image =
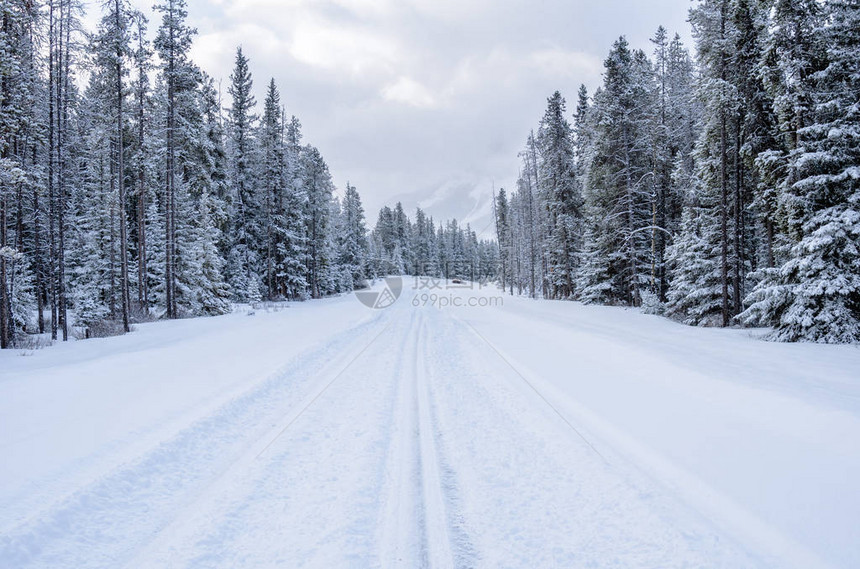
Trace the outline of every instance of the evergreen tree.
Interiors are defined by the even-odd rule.
[[[149,180],[154,177],[151,167],[151,157],[153,153],[153,143],[151,135],[151,106],[149,74],[152,67],[151,58],[152,53],[146,41],[147,19],[140,13],[135,11],[132,15],[133,68],[135,73],[133,88],[134,107],[132,112],[133,132],[129,165],[134,181],[135,206],[132,210],[136,231],[132,232],[133,246],[136,250],[137,279],[137,294],[138,310],[143,313],[148,313],[150,306],[148,291],[147,265],[148,259],[147,249],[149,230],[146,220],[147,204],[155,197],[151,195]]]
[[[644,52],[630,52],[626,41],[623,37],[616,41],[605,63],[606,72],[603,88],[595,94],[591,120],[594,126],[588,158],[586,185],[586,206],[591,220],[585,254],[585,265],[581,280],[583,300],[591,302],[624,303],[637,306],[641,301],[641,288],[650,281],[652,252],[649,231],[653,226],[655,186],[653,154],[655,114],[653,72]]]
[[[310,145],[303,147],[299,158],[300,182],[302,191],[306,197],[305,211],[307,243],[307,274],[312,298],[319,298],[334,291],[335,287],[335,280],[333,272],[333,242],[331,232],[332,228],[330,223],[331,211],[330,207],[334,188],[329,169],[318,149]]]
[[[277,251],[278,247],[277,236],[282,233],[276,229],[276,220],[280,221],[287,181],[285,144],[280,95],[273,78],[269,83],[259,135],[261,175],[259,177],[261,188],[261,200],[262,252],[264,256],[265,282],[268,298],[275,298],[277,289],[276,278]]]
[[[165,220],[164,225],[165,234],[164,251],[165,272],[164,298],[167,318],[178,318],[178,309],[176,299],[176,266],[177,258],[176,235],[176,212],[177,176],[181,166],[177,162],[178,149],[177,130],[177,103],[182,101],[197,84],[196,71],[188,56],[195,30],[185,24],[187,13],[185,0],[166,0],[163,4],[156,5],[155,10],[162,13],[162,22],[155,39],[155,46],[161,61],[163,84],[166,91],[165,102],[165,123],[164,127],[165,139],[162,208]]]
[[[36,195],[37,202],[40,183],[37,168],[28,158],[32,145],[30,141],[37,133],[39,126],[33,115],[36,93],[34,87],[35,51],[32,25],[37,9],[28,3],[7,1],[0,3],[0,16],[3,24],[0,28],[0,348],[13,348],[29,319],[28,314],[33,302],[31,260],[36,260],[36,271],[40,269],[41,251],[34,247],[33,259],[28,259],[25,253],[24,195]],[[34,221],[38,224],[38,211],[34,211]],[[53,267],[54,256],[51,255],[50,262]]]
[[[804,126],[797,129],[797,146],[792,167],[797,180],[787,188],[800,218],[801,239],[791,250],[791,256],[780,269],[778,282],[753,294],[754,304],[747,313],[748,319],[777,320],[773,338],[785,341],[811,341],[833,343],[860,341],[860,188],[858,169],[860,162],[860,45],[860,3],[855,0],[830,0],[826,5],[831,25],[818,30],[827,49],[828,66],[814,76],[813,107]]]
[[[350,275],[349,282],[349,291],[358,286],[366,279],[365,268],[367,262],[368,244],[364,213],[360,197],[355,187],[347,183],[345,195],[341,205],[341,222],[337,231],[338,264]]]
[[[126,129],[125,102],[126,87],[125,83],[128,73],[127,60],[131,57],[130,34],[131,9],[121,0],[112,0],[105,3],[106,10],[95,40],[96,65],[100,67],[103,80],[109,83],[104,90],[109,102],[105,107],[114,123],[111,145],[113,149],[113,178],[111,182],[116,192],[115,221],[119,238],[117,249],[119,260],[119,287],[122,324],[125,332],[130,331],[129,249],[127,215]]]
[[[232,203],[231,216],[233,220],[231,252],[228,261],[228,273],[236,298],[241,301],[255,301],[260,299],[262,282],[259,267],[260,234],[261,228],[258,214],[260,210],[255,187],[253,145],[253,130],[256,117],[252,112],[256,102],[251,92],[253,84],[248,60],[239,46],[236,54],[229,92],[233,99],[230,111],[230,147],[231,159],[230,182],[232,186]]]
[[[514,257],[513,244],[513,237],[508,201],[504,188],[501,188],[495,202],[496,228],[499,252],[500,271],[499,274],[502,290],[504,290],[508,282],[512,292],[514,278],[512,267],[512,261]]]
[[[276,267],[281,296],[293,299],[305,298],[309,293],[309,286],[307,278],[308,254],[306,227],[307,227],[307,197],[302,182],[301,162],[300,158],[301,126],[297,118],[293,117],[286,126],[286,185],[284,189],[282,208],[274,223],[277,246],[277,262]]]
[[[548,99],[547,108],[538,133],[537,144],[540,149],[541,162],[539,168],[539,189],[541,198],[548,216],[547,241],[545,245],[549,253],[549,271],[553,298],[567,298],[573,294],[577,252],[581,238],[582,197],[576,177],[572,130],[565,116],[567,103],[558,91]]]

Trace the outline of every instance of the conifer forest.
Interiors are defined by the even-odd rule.
[[[154,8],[160,19],[153,23],[123,0],[102,2],[99,27],[91,33],[81,28],[82,5],[75,0],[3,1],[0,37],[0,341],[10,348],[28,335],[50,333],[52,339],[126,332],[135,321],[228,313],[233,302],[317,298],[362,287],[379,275],[399,273],[493,279],[512,294],[642,308],[696,326],[772,326],[771,340],[837,343],[860,342],[860,6],[854,0],[701,0],[688,13],[695,45],[688,46],[661,26],[653,35],[650,50],[633,49],[621,35],[605,57],[602,85],[592,94],[582,87],[569,104],[559,91],[548,97],[545,114],[524,141],[516,186],[493,196],[494,240],[454,221],[438,222],[419,208],[410,220],[402,204],[383,208],[371,232],[356,187],[335,188],[322,152],[304,140],[301,121],[290,113],[273,78],[261,104],[253,96],[252,63],[239,47],[225,94],[189,56],[196,30],[189,25],[185,0],[167,0]]]

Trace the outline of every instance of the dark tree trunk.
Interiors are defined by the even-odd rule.
[[[129,319],[130,303],[128,266],[128,244],[126,214],[126,203],[124,153],[123,120],[122,48],[121,41],[122,20],[120,0],[114,2],[116,32],[118,36],[116,48],[116,62],[115,66],[116,80],[117,130],[117,143],[116,147],[117,159],[118,207],[118,218],[120,237],[120,266],[122,319],[124,332],[128,333],[130,329]]]
[[[49,228],[48,285],[51,309],[51,340],[56,340],[58,336],[57,265],[56,224],[57,216],[57,206],[55,192],[55,139],[56,135],[55,130],[56,98],[55,85],[57,81],[55,65],[57,60],[56,47],[56,21],[54,0],[49,1],[49,42],[48,53],[49,57],[48,70],[48,175]]]
[[[170,32],[170,49],[168,65],[168,97],[167,120],[167,154],[166,177],[165,214],[165,270],[166,314],[169,319],[175,319],[177,315],[175,295],[174,257],[175,253],[174,240],[175,235],[174,226],[175,172],[175,103],[176,63],[174,50],[176,30],[171,27]]]
[[[57,281],[60,324],[62,328],[62,335],[63,341],[68,341],[67,303],[65,281],[65,216],[66,202],[65,198],[66,176],[65,141],[68,119],[68,103],[70,59],[71,2],[67,0],[61,6],[60,40],[59,44],[60,52],[58,60],[60,71],[57,78],[58,98],[58,121],[57,144],[58,168],[58,232]],[[67,10],[63,16],[63,6]]]
[[[722,294],[722,326],[725,327],[729,325],[730,316],[729,312],[728,283],[728,250],[727,219],[728,197],[727,174],[727,121],[725,105],[725,88],[721,84],[720,121],[720,166],[721,188],[720,218],[721,226],[721,272]],[[721,37],[725,39],[726,11],[726,0],[721,5]],[[721,82],[726,80],[726,56],[724,52],[721,57],[721,68],[720,72]]]

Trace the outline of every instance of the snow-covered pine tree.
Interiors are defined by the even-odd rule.
[[[801,240],[791,249],[791,257],[780,269],[778,286],[757,298],[749,313],[760,311],[779,319],[771,338],[783,341],[809,341],[829,343],[860,342],[860,0],[830,0],[825,4],[830,25],[818,30],[827,49],[827,66],[813,77],[812,110],[804,126],[797,129],[797,150],[794,154],[792,167],[797,179],[787,189],[800,217]]]
[[[232,187],[232,202],[231,217],[233,221],[231,233],[233,238],[228,259],[228,278],[238,301],[255,301],[261,298],[262,279],[259,266],[260,234],[262,230],[259,217],[260,209],[254,173],[254,124],[257,118],[253,112],[256,102],[252,94],[253,83],[248,60],[239,46],[236,53],[235,64],[228,90],[232,98],[232,105],[229,112],[230,126],[230,141],[229,150],[231,158],[229,179]]]
[[[816,0],[775,0],[769,23],[769,32],[759,72],[772,102],[772,111],[778,126],[773,147],[762,149],[755,158],[761,181],[754,203],[760,212],[765,226],[766,250],[762,267],[754,276],[757,282],[755,288],[746,300],[749,308],[740,319],[750,325],[777,325],[789,299],[790,288],[780,276],[780,269],[790,258],[791,247],[802,237],[803,205],[796,198],[790,187],[797,181],[796,160],[803,151],[800,144],[800,132],[814,117],[814,77],[825,67],[827,58],[822,30],[826,17],[824,5]]]
[[[119,202],[117,198],[115,144],[110,142],[116,140],[112,95],[113,80],[110,66],[94,66],[77,115],[77,128],[82,133],[80,167],[83,174],[81,183],[73,185],[69,197],[69,217],[74,220],[68,231],[68,260],[69,299],[75,310],[75,325],[88,329],[104,320],[115,320],[118,315],[117,308],[121,298],[117,286],[119,282],[118,267],[117,211]]]
[[[286,159],[286,185],[284,189],[282,209],[274,221],[274,228],[276,232],[277,252],[276,266],[279,295],[291,299],[305,298],[309,293],[309,286],[307,278],[307,270],[308,254],[306,229],[307,225],[307,197],[303,186],[302,163],[300,159],[301,125],[294,115],[286,125],[285,155]]]
[[[355,187],[347,183],[344,197],[341,204],[341,218],[336,240],[338,249],[338,263],[350,276],[349,290],[362,285],[366,277],[365,270],[368,252],[367,229],[365,223],[364,212],[359,194]]]
[[[698,186],[695,197],[687,202],[699,208],[698,214],[689,214],[698,218],[702,238],[716,241],[707,243],[703,250],[716,257],[707,259],[707,270],[700,274],[683,274],[684,271],[696,271],[698,267],[676,266],[674,280],[678,282],[707,282],[696,295],[701,307],[688,306],[688,315],[677,315],[685,321],[695,314],[697,323],[729,326],[736,303],[730,295],[730,237],[733,225],[730,202],[730,191],[737,181],[730,154],[736,135],[731,129],[738,126],[732,119],[737,115],[738,99],[736,86],[731,82],[734,70],[731,66],[736,33],[731,20],[731,0],[704,0],[690,12],[702,75],[699,81],[699,96],[703,103],[703,129],[696,149]],[[711,278],[718,279],[720,300],[718,317],[705,312],[714,306],[714,299],[704,293],[714,293]],[[674,306],[679,290],[669,291],[670,303]],[[719,270],[714,274],[710,267],[712,262],[718,263]],[[673,287],[678,288],[673,280]]]
[[[698,133],[698,111],[694,96],[693,64],[677,33],[671,41],[665,29],[661,25],[652,40],[654,46],[655,98],[656,110],[654,118],[654,158],[653,162],[655,187],[652,201],[650,238],[651,244],[651,263],[650,288],[660,301],[665,301],[671,275],[666,263],[666,250],[671,241],[680,231],[682,210],[685,197],[688,193],[695,168],[692,155]]]
[[[137,302],[137,311],[142,316],[148,315],[150,307],[148,288],[147,267],[148,257],[147,252],[148,238],[151,234],[146,219],[148,203],[155,198],[149,181],[155,178],[151,169],[153,149],[153,142],[151,134],[151,118],[152,108],[150,90],[149,74],[152,68],[152,52],[147,40],[147,19],[141,12],[134,12],[131,16],[132,42],[133,49],[131,66],[134,71],[133,92],[133,106],[131,113],[133,135],[130,147],[129,167],[133,181],[133,193],[135,204],[131,210],[134,230],[131,234],[132,247],[135,251]]]
[[[67,151],[70,132],[70,119],[74,105],[75,83],[73,77],[72,54],[81,44],[76,35],[81,25],[77,17],[80,7],[71,0],[49,0],[47,4],[48,21],[47,40],[48,68],[47,94],[48,106],[47,137],[48,141],[47,176],[48,201],[49,275],[52,317],[51,322],[52,339],[57,339],[58,329],[62,331],[63,341],[69,340],[69,327],[67,311],[68,303],[68,291],[66,271],[66,233],[70,222],[66,217],[69,189],[68,184],[73,173],[69,168],[72,162]]]
[[[539,207],[539,201],[534,194],[536,174],[536,154],[534,138],[530,133],[525,149],[519,153],[522,163],[522,167],[517,180],[517,190],[511,198],[512,212],[518,219],[515,224],[521,228],[522,235],[520,240],[523,244],[521,249],[525,258],[521,266],[521,286],[528,290],[531,297],[536,298],[544,280],[542,276],[542,244],[541,223],[543,208]],[[577,156],[577,169],[582,161]],[[581,263],[582,256],[580,251],[578,263]],[[579,148],[579,139],[577,138],[577,153]],[[516,201],[519,207],[512,207]]]
[[[501,188],[495,200],[495,220],[497,240],[499,251],[499,272],[500,284],[503,291],[508,285],[511,289],[511,294],[513,294],[514,278],[512,267],[514,254],[511,213],[510,215],[509,204],[505,190]]]
[[[37,166],[27,157],[33,147],[34,136],[38,134],[39,122],[34,114],[36,90],[35,65],[35,37],[32,25],[36,14],[36,7],[26,2],[0,2],[0,16],[3,24],[0,28],[0,141],[0,348],[12,348],[30,319],[30,312],[35,307],[33,303],[31,261],[41,262],[41,251],[25,243],[25,196],[37,195],[41,185]],[[34,254],[30,260],[25,254],[25,249],[31,249]],[[38,221],[38,211],[34,205],[34,219]]]
[[[155,39],[154,44],[161,60],[161,73],[165,90],[164,165],[162,207],[165,221],[164,226],[165,240],[164,247],[165,277],[164,294],[167,318],[178,318],[178,308],[176,300],[176,280],[175,267],[177,259],[176,236],[176,196],[178,183],[177,178],[180,169],[177,163],[178,150],[177,137],[177,100],[187,97],[197,84],[196,70],[187,57],[196,31],[185,24],[187,16],[186,0],[164,0],[163,4],[156,5],[155,10],[162,13],[162,22]]]
[[[648,285],[650,273],[651,243],[649,230],[652,226],[654,196],[653,141],[655,113],[653,70],[644,52],[630,50],[624,37],[616,41],[606,61],[604,86],[595,94],[592,108],[594,131],[591,135],[585,191],[586,207],[591,220],[585,252],[582,299],[591,302],[641,304],[641,288]]]
[[[713,193],[690,191],[688,195],[688,203],[684,206],[680,231],[667,251],[669,265],[673,275],[667,298],[666,314],[689,325],[700,326],[717,326],[722,324],[722,284],[720,279],[719,250],[720,243],[717,199]]]
[[[129,247],[128,239],[127,205],[126,138],[126,119],[125,110],[126,80],[128,73],[127,62],[131,55],[130,34],[131,8],[122,0],[110,0],[104,4],[104,13],[97,34],[94,39],[95,64],[100,68],[100,74],[109,85],[104,88],[103,93],[108,99],[104,109],[108,111],[114,125],[110,139],[114,156],[112,173],[113,179],[111,183],[116,192],[116,224],[119,243],[117,247],[119,270],[118,278],[119,300],[123,330],[130,331]]]
[[[791,151],[799,147],[799,130],[807,126],[814,116],[814,75],[826,66],[827,56],[825,49],[824,38],[820,32],[825,23],[826,17],[823,3],[818,0],[772,0],[773,5],[768,18],[769,29],[760,66],[759,73],[772,99],[773,110],[778,120],[780,134],[783,138],[783,147]]]
[[[773,100],[763,83],[761,75],[761,63],[764,58],[767,38],[768,8],[750,0],[735,0],[732,11],[732,23],[735,30],[732,80],[738,95],[737,115],[734,120],[733,163],[733,184],[731,201],[732,225],[732,313],[736,315],[744,310],[743,300],[752,288],[748,274],[769,263],[773,255],[769,227],[773,228],[774,212],[768,199],[773,190],[766,174],[760,171],[759,155],[777,150],[780,146],[776,137],[776,121],[773,111]]]
[[[381,276],[384,275],[395,274],[394,270],[391,265],[394,249],[397,244],[396,228],[394,222],[394,211],[388,206],[384,206],[379,212],[373,235],[376,246],[374,247],[377,255],[374,259],[377,265],[377,274]]]
[[[302,149],[299,158],[299,165],[301,189],[306,197],[306,210],[305,214],[307,242],[307,272],[311,296],[316,299],[335,291],[335,278],[333,272],[334,257],[330,208],[334,189],[329,169],[318,149],[307,144]]]
[[[395,243],[399,246],[405,274],[415,274],[414,257],[411,247],[411,225],[404,210],[401,202],[397,202],[393,211],[393,226]]]
[[[435,231],[431,220],[427,217],[422,209],[419,207],[416,209],[415,220],[412,231],[412,249],[416,264],[416,274],[424,276],[436,276],[438,269],[436,265],[437,257],[434,246],[435,236]]]
[[[198,71],[196,88],[180,100],[178,115],[181,119],[181,127],[178,131],[183,168],[180,184],[177,188],[176,205],[178,214],[176,239],[177,253],[177,304],[180,311],[190,315],[212,315],[230,312],[230,291],[223,276],[224,261],[218,245],[224,240],[217,220],[225,218],[223,201],[219,198],[225,184],[223,164],[224,154],[219,130],[215,124],[219,118],[215,109],[217,95],[211,80]]]
[[[538,185],[540,197],[548,217],[546,248],[548,249],[549,276],[552,296],[556,298],[568,298],[573,296],[577,254],[581,240],[582,197],[575,170],[574,144],[572,128],[566,118],[566,102],[557,90],[547,101],[547,107],[537,135],[540,159]]]
[[[203,177],[196,177],[179,186],[177,194],[177,215],[184,221],[178,224],[176,239],[177,251],[177,303],[181,314],[194,316],[224,314],[231,311],[230,290],[223,277],[224,262],[217,245],[221,233],[214,222],[213,211],[218,211],[217,199],[210,194],[211,188],[204,170]]]
[[[271,79],[267,91],[258,139],[261,171],[258,177],[260,185],[261,207],[260,217],[262,230],[261,243],[265,273],[266,298],[275,298],[277,288],[276,279],[277,249],[278,245],[277,238],[276,219],[280,219],[287,182],[286,161],[283,118],[279,92],[274,79]]]

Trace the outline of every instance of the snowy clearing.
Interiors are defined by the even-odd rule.
[[[216,318],[145,324],[129,336],[67,344],[29,354],[0,352],[0,566],[17,568],[216,567],[860,567],[860,350],[853,346],[773,344],[754,339],[748,331],[689,328],[635,311],[506,297],[500,306],[497,289],[466,288],[439,293],[465,306],[443,308],[422,302],[407,278],[399,301],[385,310],[368,310],[353,295]]]

